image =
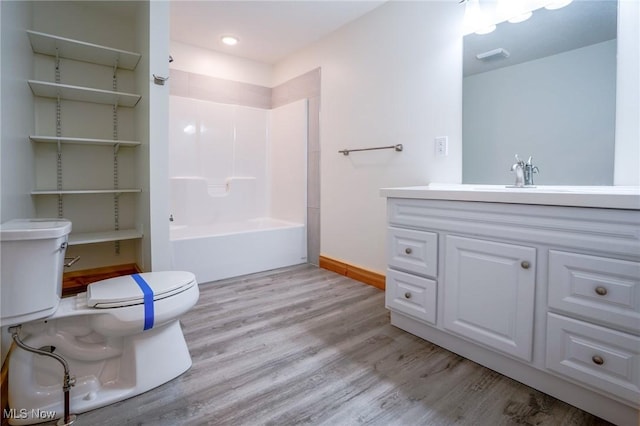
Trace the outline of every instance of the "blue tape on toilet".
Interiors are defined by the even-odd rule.
[[[154,296],[153,292],[151,288],[145,280],[138,274],[133,274],[132,277],[136,282],[139,286],[143,293],[144,307],[144,331],[153,328],[154,318]]]

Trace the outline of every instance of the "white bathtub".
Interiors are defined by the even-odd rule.
[[[194,226],[172,225],[170,233],[174,269],[190,271],[195,274],[198,282],[202,283],[257,272],[303,263],[307,262],[306,243],[306,232],[304,224],[290,222],[268,218],[261,218],[238,222],[219,223]]]

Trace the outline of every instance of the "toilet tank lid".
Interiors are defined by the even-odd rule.
[[[91,284],[87,288],[87,303],[89,307],[100,308],[111,308],[127,306],[144,303],[144,293],[137,281],[130,275],[102,280]],[[153,293],[153,299],[156,300],[162,299],[181,292],[196,284],[196,280],[194,274],[186,271],[163,271],[159,272],[151,272],[136,274],[140,276],[149,287]]]
[[[57,219],[51,218],[35,219],[14,219],[0,224],[0,241],[34,240],[45,239],[52,239],[61,237],[67,235],[71,232],[71,222],[65,219]]]

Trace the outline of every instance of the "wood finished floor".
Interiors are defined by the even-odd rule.
[[[384,307],[384,292],[328,271],[304,265],[200,285],[200,301],[181,321],[193,360],[192,369],[176,379],[142,395],[78,416],[77,425],[357,425],[608,425],[604,421],[389,325],[389,314]]]

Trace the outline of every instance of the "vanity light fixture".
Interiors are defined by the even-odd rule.
[[[222,43],[229,46],[233,46],[238,44],[239,40],[237,37],[230,35],[222,35],[221,38]]]
[[[552,10],[559,9],[564,7],[570,4],[574,0],[554,0],[545,6],[545,9]]]
[[[465,3],[465,12],[464,21],[465,33],[475,32],[477,34],[486,34],[490,33],[496,29],[495,25],[489,18],[489,17],[481,8],[479,0],[461,0],[460,3]]]
[[[510,23],[518,23],[523,22],[527,20],[531,17],[533,13],[532,11],[529,11],[512,17],[507,21]]]
[[[502,48],[499,48],[477,54],[476,57],[479,60],[487,60],[496,58],[500,57],[501,58],[507,58],[511,55],[510,54],[506,49]]]
[[[533,12],[536,8],[534,2],[539,4],[540,0],[497,0],[495,12],[495,20],[498,22],[505,20],[511,23],[518,23],[526,21],[532,16]],[[546,4],[547,3],[553,0],[545,0]],[[541,3],[538,7],[542,7]]]
[[[482,35],[488,34],[492,32],[496,29],[496,25],[494,24],[493,24],[477,30],[476,29],[475,34]]]

